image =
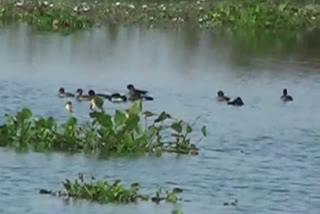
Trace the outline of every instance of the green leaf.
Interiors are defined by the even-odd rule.
[[[130,130],[132,130],[138,128],[139,123],[138,125],[140,119],[138,115],[132,114],[128,116],[130,117],[126,120],[126,124],[125,122],[127,128]]]
[[[192,132],[192,128],[187,122],[186,127],[186,134],[188,134]]]
[[[122,142],[121,141],[122,146],[127,148],[130,147],[132,146],[130,145],[132,145],[134,141],[131,135],[125,135]],[[121,152],[120,150],[119,152]]]
[[[284,4],[280,4],[279,7],[278,7],[280,11],[285,11],[283,10],[287,7],[287,3],[282,3]]]
[[[130,113],[134,114],[138,114],[141,113],[142,109],[142,102],[141,100],[138,100],[134,101],[134,102],[131,108],[130,109]]]
[[[54,118],[53,117],[49,117],[46,122],[47,123],[47,127],[50,128],[54,127],[56,124],[56,122]]]
[[[120,181],[122,180],[118,179],[117,180],[116,179],[112,185],[115,186],[116,186],[122,182]]]
[[[206,126],[203,126],[201,129],[201,131],[204,137],[205,136],[206,138],[207,135]]]
[[[8,126],[14,126],[16,121],[14,117],[8,114],[5,114],[5,119]]]
[[[113,126],[112,119],[111,121],[111,116],[105,113],[101,112],[92,112],[89,114],[92,119],[97,122],[102,126],[106,128],[109,128]]]
[[[181,122],[179,121],[180,122],[175,122],[171,124],[171,128],[176,131],[176,132],[181,133],[182,129]]]
[[[171,118],[171,116],[165,112],[162,112],[157,119],[154,120],[155,123],[161,122],[167,119],[167,118]]]
[[[176,209],[172,211],[172,214],[183,214],[183,211],[180,209]]]
[[[70,117],[72,118],[69,118],[65,124],[66,126],[70,127],[74,127],[77,123],[77,119],[74,117]]]
[[[21,122],[25,121],[26,120],[31,118],[32,117],[32,113],[30,109],[26,108],[24,108],[19,112],[17,114],[17,120]]]
[[[115,118],[114,116],[115,122],[115,124],[118,126],[123,125],[127,119],[126,114],[124,112],[117,110],[116,109]]]
[[[175,203],[178,199],[176,195],[174,193],[170,193],[170,195],[169,193],[166,199],[167,202]]]

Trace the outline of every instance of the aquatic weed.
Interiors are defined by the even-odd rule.
[[[63,190],[57,191],[53,191],[42,189],[40,190],[40,194],[49,194],[57,196],[61,196],[70,198],[91,200],[102,204],[111,203],[124,204],[136,202],[141,201],[147,201],[151,199],[152,202],[160,203],[158,202],[162,201],[172,203],[176,203],[179,199],[177,195],[184,191],[179,188],[175,188],[170,191],[163,191],[162,189],[158,189],[155,194],[155,196],[140,193],[140,183],[132,183],[129,188],[124,186],[119,179],[112,182],[97,180],[92,176],[90,182],[86,182],[82,173],[79,173],[78,178],[73,182],[68,179],[67,178],[63,184],[64,187]]]
[[[172,152],[184,154],[197,154],[198,150],[197,146],[191,142],[191,137],[189,136],[192,131],[192,125],[182,120],[175,119],[169,114],[165,112],[158,114],[147,111],[143,111],[142,102],[139,100],[134,102],[130,109],[127,111],[116,110],[114,116],[105,112],[90,112],[91,121],[80,125],[75,117],[69,118],[65,123],[58,125],[53,117],[45,118],[32,118],[32,113],[29,109],[25,108],[18,112],[16,116],[5,115],[6,123],[0,127],[0,132],[1,146],[7,146],[19,149],[32,149],[38,151],[49,150],[73,152],[77,152],[81,151],[93,153],[137,153]],[[205,125],[201,132],[204,137],[206,136]],[[198,141],[203,139],[201,136]]]

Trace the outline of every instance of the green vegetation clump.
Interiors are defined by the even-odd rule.
[[[23,1],[23,3],[18,2],[16,3],[6,3],[0,4],[0,19],[4,22],[20,21],[29,23],[31,26],[35,26],[37,29],[45,31],[72,31],[86,28],[94,25],[95,21],[93,17],[72,11],[72,10],[61,2],[56,4],[46,1],[40,2],[32,0],[33,1]]]
[[[150,27],[159,26],[179,27],[187,24],[207,28],[230,28],[233,30],[244,29],[290,30],[301,31],[319,29],[320,25],[320,7],[318,4],[308,3],[298,4],[292,1],[258,0],[230,1],[193,0],[161,1],[160,2],[143,0],[139,1],[135,0],[130,1],[126,0],[112,1],[113,0],[83,2],[81,4],[76,1],[63,1],[59,0],[51,1],[45,1],[25,0],[21,2],[12,3],[3,1],[0,5],[0,20],[4,21],[15,20],[27,22],[41,30],[66,31],[72,31],[98,25],[98,26],[110,23],[115,24],[141,24]]]
[[[217,7],[212,7],[209,12],[205,14],[198,20],[206,26],[229,26],[235,29],[243,29],[243,28],[260,30],[258,29],[279,30],[310,30],[319,29],[320,25],[320,9],[319,5],[298,5],[290,1],[274,1],[253,0],[249,1],[242,1],[236,4],[228,2],[219,3]]]
[[[149,111],[143,111],[141,101],[135,101],[129,110],[126,111],[116,110],[114,116],[104,112],[90,112],[91,121],[80,125],[75,117],[72,117],[59,126],[53,117],[45,118],[32,118],[32,113],[29,109],[25,108],[18,112],[16,116],[5,115],[6,123],[0,126],[0,146],[7,146],[22,150],[29,149],[40,151],[56,151],[79,152],[86,152],[102,154],[109,153],[152,153],[173,152],[183,154],[198,154],[198,148],[191,141],[190,135],[193,130],[190,124],[182,120],[175,119],[169,114],[165,112],[158,114],[153,113]],[[202,135],[206,137],[206,128],[204,125],[201,130]]]
[[[72,198],[79,199],[84,199],[97,202],[102,204],[111,203],[123,204],[132,203],[140,201],[150,201],[157,203],[163,201],[171,203],[176,203],[179,199],[177,195],[184,191],[179,188],[174,188],[173,190],[169,191],[158,188],[154,195],[142,194],[139,192],[140,188],[140,183],[135,183],[131,184],[129,188],[128,188],[121,184],[121,180],[115,180],[114,182],[102,181],[96,181],[94,177],[91,177],[91,182],[84,182],[84,176],[79,172],[79,180],[77,179],[73,182],[67,179],[65,181],[63,190],[57,191],[56,192],[48,190],[42,189],[40,190],[40,194],[48,194],[56,196]]]

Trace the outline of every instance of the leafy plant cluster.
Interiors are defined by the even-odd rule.
[[[297,30],[306,29],[308,30],[319,29],[320,9],[319,5],[309,5],[305,6],[296,4],[291,1],[275,1],[253,0],[248,1],[242,1],[235,4],[232,2],[224,1],[216,6],[209,9],[208,13],[206,12],[200,17],[199,22],[207,26],[230,26],[234,28],[244,29],[242,28],[257,29],[282,30]]]
[[[19,2],[12,2],[0,4],[0,20],[6,22],[15,21],[19,21],[26,22],[40,30],[47,31],[62,31],[69,32],[93,26],[96,21],[93,15],[89,16],[81,13],[78,13],[71,8],[61,2],[54,4],[47,1],[36,1],[32,0],[30,1],[26,0],[19,4]]]
[[[32,149],[37,151],[52,150],[74,152],[81,151],[95,153],[119,153],[172,152],[184,154],[197,154],[198,148],[191,141],[192,125],[182,120],[175,119],[169,114],[165,112],[158,114],[143,110],[141,101],[135,101],[129,110],[124,111],[116,110],[114,115],[103,112],[90,112],[91,121],[83,124],[79,124],[76,118],[72,117],[59,126],[53,117],[43,118],[32,118],[32,113],[29,109],[25,108],[18,112],[15,116],[5,115],[6,122],[0,128],[0,146],[6,146],[13,147],[17,149]],[[204,125],[201,130],[202,135],[206,136],[206,128]]]
[[[91,26],[111,23],[116,24],[144,24],[148,26],[161,25],[166,25],[175,27],[179,27],[185,24],[192,24],[206,28],[230,28],[234,30],[241,29],[295,30],[298,31],[319,29],[320,25],[320,6],[313,3],[298,4],[292,0],[284,1],[267,0],[221,1],[202,0],[194,1],[179,0],[177,1],[163,1],[161,2],[144,0],[140,1],[134,0],[130,1],[126,0],[116,1],[96,1],[84,2],[80,4],[76,1],[67,2],[59,0],[53,2],[47,1],[24,0],[22,4],[11,2],[6,2],[0,3],[0,20],[6,21],[11,20],[18,20],[25,21],[42,30],[64,31],[68,30],[70,31],[87,28]]]
[[[135,183],[131,184],[129,188],[125,187],[121,182],[121,180],[115,180],[114,182],[102,181],[96,181],[94,177],[91,177],[91,182],[85,182],[84,177],[80,172],[79,174],[79,180],[77,179],[73,182],[68,179],[66,179],[63,185],[64,186],[63,190],[55,192],[49,190],[41,189],[40,192],[42,194],[50,194],[52,195],[70,198],[83,199],[89,200],[104,204],[107,203],[112,203],[123,204],[132,203],[140,201],[147,201],[151,200],[152,202],[159,203],[163,201],[171,203],[176,203],[179,199],[178,194],[184,191],[179,188],[175,188],[170,191],[164,190],[159,187],[154,195],[143,194],[139,192],[140,190],[140,183]]]

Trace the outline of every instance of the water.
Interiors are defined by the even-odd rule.
[[[125,92],[127,83],[134,83],[137,87],[148,89],[155,98],[154,102],[145,103],[145,108],[155,111],[165,110],[189,121],[201,115],[197,128],[204,124],[208,126],[208,138],[200,143],[200,156],[177,156],[173,155],[132,157],[111,157],[103,160],[84,155],[70,155],[58,153],[18,153],[6,148],[0,148],[0,213],[107,213],[170,213],[173,208],[182,207],[185,213],[245,213],[260,214],[277,213],[317,213],[320,208],[320,188],[318,184],[320,153],[320,103],[319,99],[320,81],[319,40],[311,36],[299,39],[261,38],[251,42],[207,32],[195,32],[189,29],[178,32],[167,30],[145,30],[137,28],[121,28],[95,29],[66,36],[36,32],[25,26],[11,26],[0,29],[0,84],[0,114],[13,113],[23,107],[31,107],[36,115],[53,116],[62,121],[70,116],[63,107],[66,100],[56,98],[58,88],[62,86],[73,92],[80,87],[86,91],[92,87],[98,92]],[[166,188],[178,186],[185,190],[182,196],[185,201],[177,205],[144,203],[123,206],[117,205],[100,205],[84,201],[65,201],[59,198],[38,195],[39,188],[60,189],[65,178],[75,178],[78,172],[95,176],[100,179],[121,179],[126,184],[140,181],[143,192],[151,192],[159,186]],[[246,105],[238,108],[215,102],[216,92],[221,89],[233,98],[241,95]],[[87,104],[74,102],[75,116],[86,121],[89,108]],[[283,87],[288,88],[289,94],[293,96],[294,102],[284,105],[279,100]],[[106,109],[112,111],[116,108],[128,108],[127,104],[117,105],[106,103]],[[238,207],[223,206],[223,202],[229,202],[238,199]]]

